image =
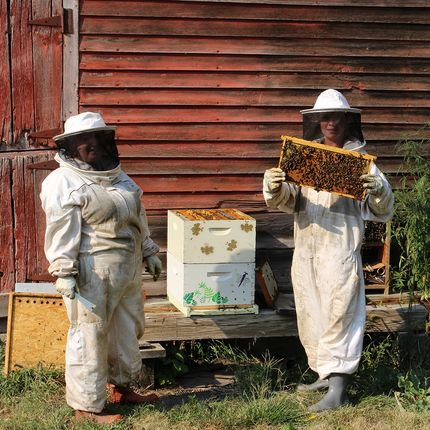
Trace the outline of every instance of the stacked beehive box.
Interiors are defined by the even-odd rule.
[[[204,209],[192,210],[168,210],[167,294],[169,299],[181,312],[188,316],[199,314],[258,313],[258,307],[254,305],[255,283],[255,253],[256,223],[255,219],[235,209]]]

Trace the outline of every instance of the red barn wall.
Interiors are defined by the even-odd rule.
[[[262,176],[266,169],[277,165],[283,134],[302,137],[301,109],[311,107],[319,93],[329,87],[343,91],[352,106],[363,109],[363,131],[368,144],[368,152],[378,157],[378,167],[389,173],[396,173],[399,164],[394,145],[404,133],[416,132],[430,116],[430,31],[429,20],[430,4],[427,0],[387,2],[383,0],[365,1],[342,0],[310,1],[109,1],[81,0],[80,5],[79,111],[99,111],[109,123],[118,125],[118,144],[124,170],[131,175],[144,191],[143,201],[149,213],[154,236],[165,252],[165,215],[166,209],[235,207],[255,216],[258,222],[257,263],[269,255],[280,287],[289,287],[289,258],[292,248],[292,217],[266,210],[261,192]]]
[[[378,156],[378,165],[387,172],[395,173],[399,164],[393,147],[403,133],[414,132],[430,117],[429,4],[426,0],[409,2],[380,0],[370,2],[342,1],[302,1],[113,1],[82,0],[80,10],[80,59],[79,102],[81,111],[91,110],[100,112],[109,123],[118,125],[118,142],[123,165],[145,192],[145,201],[148,211],[161,211],[174,208],[243,206],[252,211],[262,209],[261,182],[264,170],[277,164],[283,134],[301,137],[301,109],[312,106],[318,94],[326,88],[336,88],[344,93],[352,106],[363,108],[363,130],[368,143],[368,152]]]
[[[294,244],[292,242],[292,218],[266,208],[261,194],[262,177],[267,168],[276,167],[281,148],[281,135],[302,136],[301,109],[311,107],[320,92],[332,87],[344,93],[352,106],[363,109],[362,128],[368,144],[367,151],[378,157],[377,164],[383,171],[395,174],[400,161],[394,146],[403,134],[417,131],[430,117],[430,4],[428,0],[230,0],[230,1],[79,0],[79,111],[100,111],[107,123],[118,125],[117,140],[123,168],[144,190],[143,201],[149,214],[154,239],[161,245],[163,261],[166,253],[166,210],[179,208],[237,208],[257,218],[257,263],[269,255],[274,267],[278,282],[283,288],[289,288],[289,259]],[[6,141],[8,135],[20,136],[20,131],[33,127],[33,131],[56,127],[61,108],[44,103],[43,115],[36,113],[41,102],[30,100],[29,111],[23,109],[25,97],[13,99],[10,109],[3,104],[0,113],[3,117],[2,141]],[[146,287],[154,294],[165,292],[165,278]],[[45,49],[45,63],[33,62],[27,66],[40,71],[39,64],[46,64],[46,58],[59,58]],[[56,29],[48,33],[58,46]],[[43,127],[35,124],[35,118],[44,118]],[[8,0],[18,10],[19,1]],[[17,110],[12,121],[7,113]]]

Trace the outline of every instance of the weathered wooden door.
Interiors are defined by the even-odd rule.
[[[32,168],[32,165],[51,159],[54,154],[47,148],[48,138],[60,132],[62,124],[63,36],[67,28],[61,0],[0,0],[0,28],[6,30],[1,32],[0,55],[0,89],[2,100],[0,104],[0,178],[1,218],[0,233],[0,293],[14,291],[15,283],[39,279],[41,274],[46,273],[47,263],[43,253],[44,217],[39,197],[41,183],[50,171]]]
[[[46,132],[61,129],[62,111],[62,41],[64,29],[62,0],[0,0],[0,28],[5,29],[1,33],[2,40],[0,44],[0,88],[2,99],[0,106],[0,129],[1,149],[28,149],[46,143],[46,137],[50,137],[56,131]]]

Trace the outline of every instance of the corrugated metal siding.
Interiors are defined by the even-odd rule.
[[[123,165],[145,192],[145,205],[149,211],[182,208],[243,206],[249,211],[264,208],[261,187],[263,171],[278,164],[282,134],[301,137],[302,130],[300,109],[311,107],[319,93],[329,87],[343,91],[352,106],[362,108],[363,131],[368,143],[368,152],[379,157],[377,163],[384,171],[395,172],[399,163],[393,147],[403,133],[414,132],[430,117],[430,28],[429,24],[430,4],[427,0],[413,1],[368,1],[338,0],[316,2],[308,0],[286,1],[116,1],[82,0],[80,4],[80,111],[99,111],[108,123],[118,125],[118,144]]]

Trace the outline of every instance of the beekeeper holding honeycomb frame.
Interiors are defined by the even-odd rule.
[[[267,206],[295,215],[294,228],[295,249],[292,266],[292,279],[300,340],[306,351],[310,368],[318,374],[317,381],[309,385],[297,385],[296,390],[302,393],[311,393],[328,390],[322,400],[308,408],[309,412],[317,413],[339,407],[349,403],[346,390],[349,376],[357,370],[361,356],[366,315],[364,279],[360,251],[365,228],[365,221],[388,222],[392,216],[394,199],[389,183],[374,163],[369,175],[362,175],[363,186],[367,191],[365,199],[361,201],[336,194],[284,182],[285,174],[279,167],[266,170],[264,177],[263,192]],[[366,144],[361,131],[361,110],[350,107],[345,97],[333,88],[320,93],[313,108],[300,111],[303,115],[303,138],[330,146],[365,153],[364,148]]]

